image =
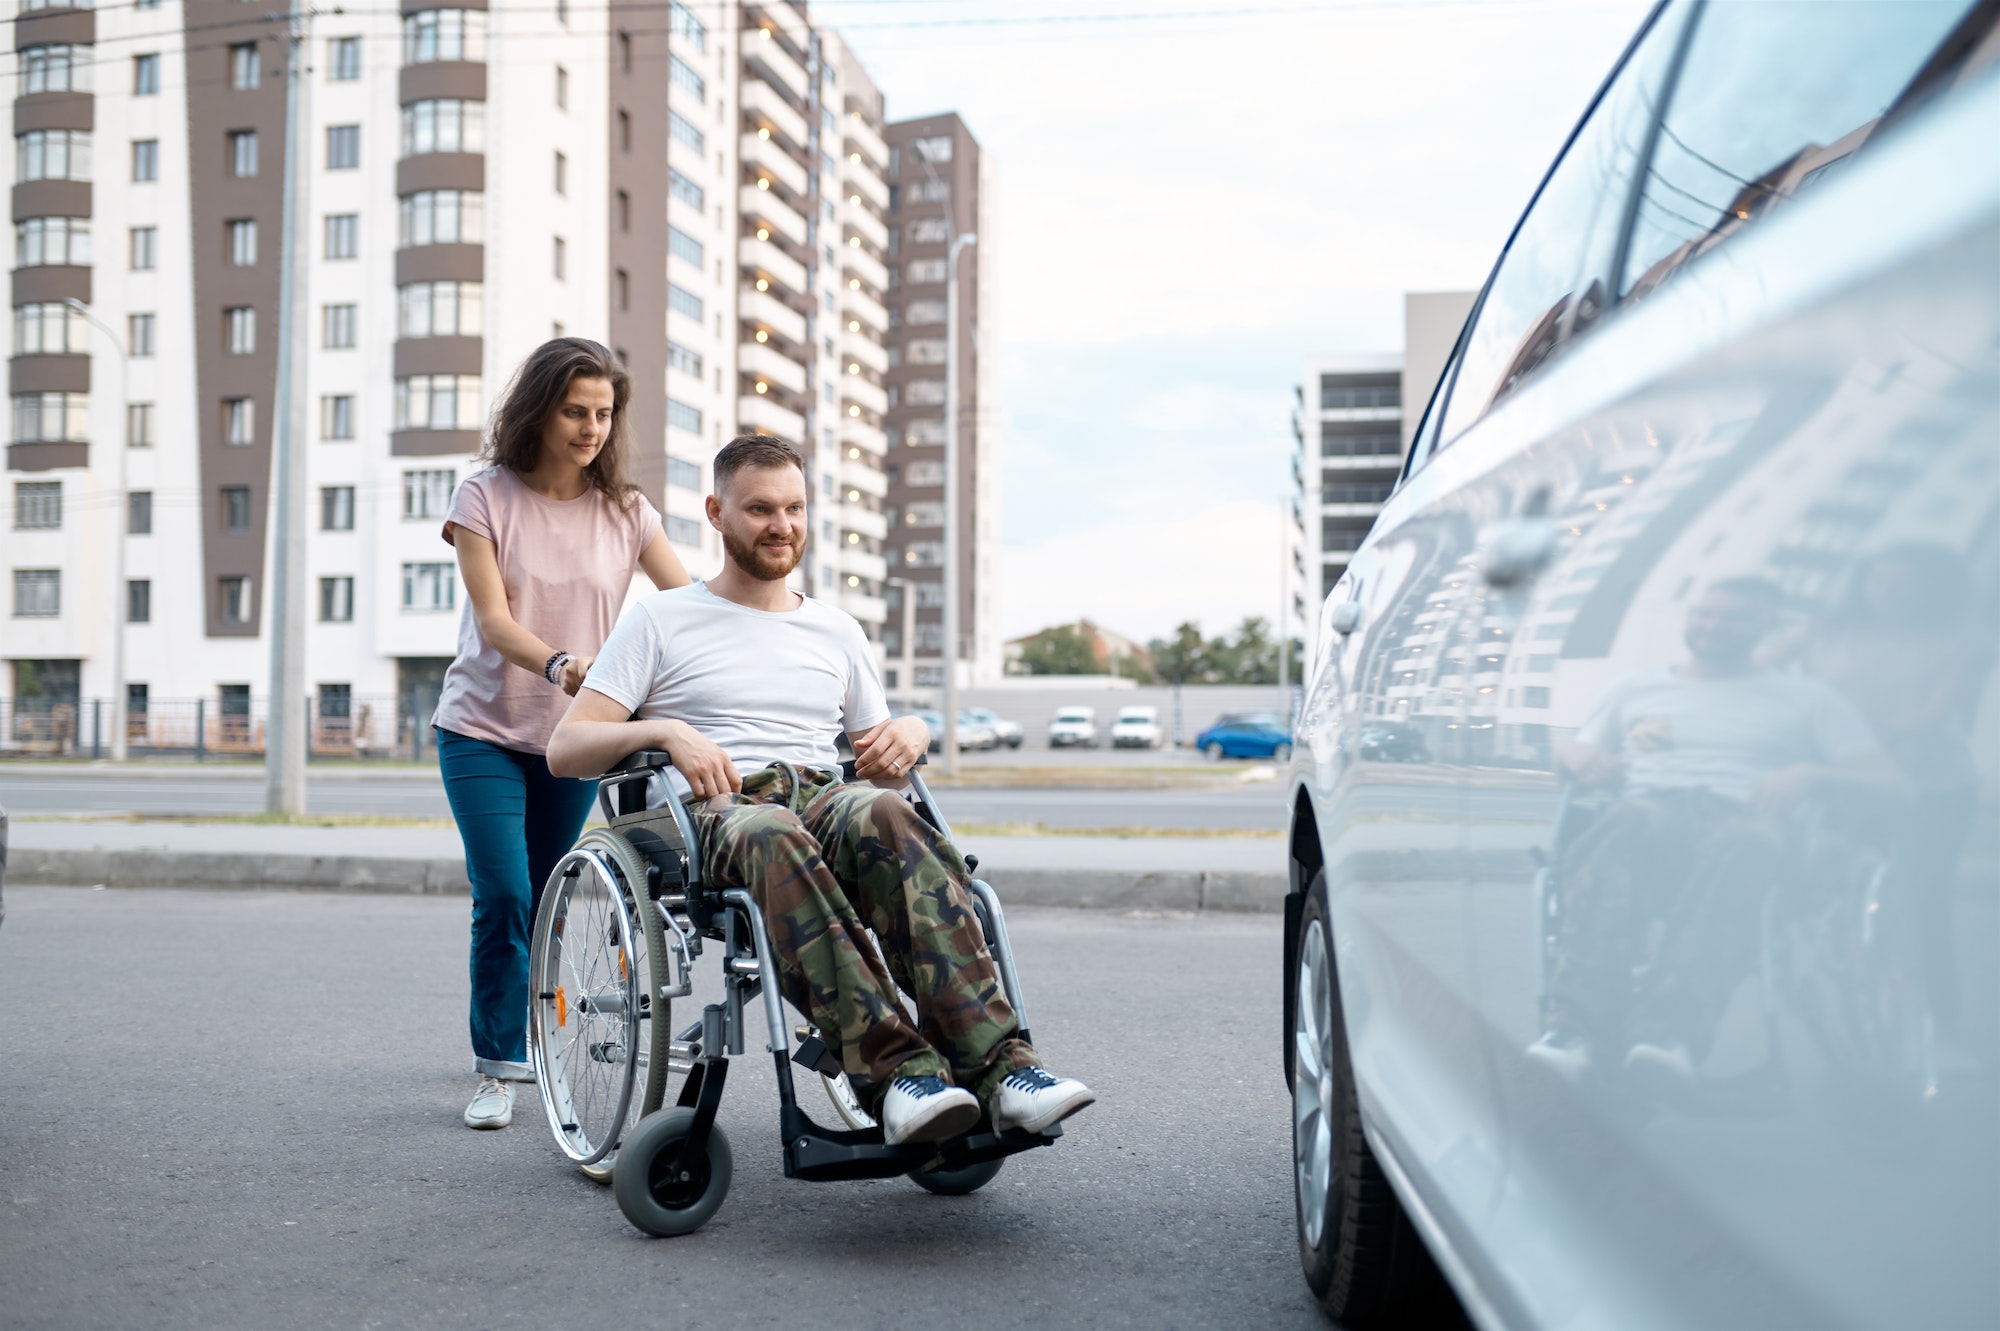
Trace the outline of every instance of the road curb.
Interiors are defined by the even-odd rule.
[[[22,885],[331,892],[466,896],[470,889],[462,859],[445,859],[257,854],[194,855],[146,850],[109,851],[15,848],[6,869],[9,881]],[[982,868],[980,872],[1008,904],[1094,909],[1250,913],[1281,912],[1286,880],[1282,874],[1188,871],[1141,873],[1100,870],[1011,870]]]

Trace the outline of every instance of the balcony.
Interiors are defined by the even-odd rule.
[[[883,291],[887,289],[888,276],[886,268],[882,262],[863,249],[850,245],[839,249],[843,270],[848,275],[859,276],[867,287],[875,291]]]
[[[886,225],[874,214],[867,210],[850,207],[844,210],[844,221],[847,229],[852,233],[858,234],[879,253],[887,251],[888,233]]]
[[[805,366],[769,345],[748,341],[739,346],[739,366],[742,373],[751,376],[794,394],[806,393],[807,377]]]
[[[884,514],[867,509],[856,504],[842,503],[838,509],[838,523],[843,532],[857,532],[866,537],[871,537],[879,541],[885,538],[888,531],[887,520]],[[843,537],[843,545],[847,544]]]
[[[843,368],[848,364],[857,363],[878,375],[886,373],[887,365],[887,351],[880,344],[858,333],[846,331],[843,325],[837,344]]]
[[[842,159],[844,194],[851,195],[858,194],[873,205],[879,213],[888,209],[888,187],[880,176],[865,165],[856,165],[850,160]]]
[[[841,124],[845,147],[849,152],[860,151],[879,173],[886,171],[888,160],[888,149],[883,139],[858,113],[850,112],[841,119]]]
[[[763,190],[751,185],[745,185],[739,189],[739,207],[744,216],[753,218],[800,246],[808,245],[808,228],[804,217],[775,191]]]
[[[879,500],[886,496],[888,486],[886,474],[875,467],[866,465],[862,461],[843,457],[840,462],[837,473],[837,482],[844,491],[856,491]]]
[[[873,460],[873,466],[882,466],[881,460],[887,449],[887,435],[881,427],[859,417],[850,417],[842,415],[837,422],[838,438],[845,454],[851,458],[857,452]]]
[[[805,424],[803,416],[784,407],[765,396],[746,394],[738,398],[738,428],[745,432],[760,432],[770,434],[798,446],[804,442]]]
[[[809,296],[807,271],[804,266],[781,251],[772,243],[745,236],[740,242],[739,257],[745,283],[754,289],[757,278],[767,278],[776,286],[802,298]]]
[[[787,39],[795,49],[809,49],[811,36],[809,28],[793,8],[782,0],[754,3],[749,6],[751,23],[743,29],[746,48],[767,44],[760,34],[752,34],[751,29],[772,28]]]
[[[839,395],[843,401],[857,403],[867,412],[879,417],[887,411],[887,395],[882,387],[858,375],[851,375],[843,372],[840,377]]]
[[[745,133],[740,140],[741,159],[756,172],[760,180],[767,178],[776,186],[782,186],[798,197],[805,197],[808,191],[808,174],[806,168],[792,157],[790,152],[774,139],[762,137],[756,133]]]
[[[857,620],[866,623],[881,624],[887,620],[887,603],[881,597],[861,594],[858,590],[848,588],[843,585],[840,590],[839,605]],[[881,578],[858,569],[850,570],[862,577],[879,583]]]
[[[777,41],[759,37],[751,38],[747,36],[743,44],[743,55],[747,66],[779,88],[789,91],[800,104],[808,101],[809,84],[805,68]]]
[[[879,336],[886,332],[888,326],[887,311],[878,301],[864,291],[843,287],[839,294],[843,320],[856,319]]]
[[[803,344],[807,337],[807,325],[804,317],[770,294],[757,292],[753,289],[740,292],[741,319],[754,327],[762,328],[779,338],[793,344]]]
[[[802,151],[809,141],[808,122],[798,111],[767,83],[746,80],[741,87],[741,103],[744,113],[763,123]]]
[[[843,544],[838,559],[834,561],[837,569],[844,574],[854,574],[873,581],[880,582],[887,577],[887,561],[883,555],[871,553],[858,547]]]

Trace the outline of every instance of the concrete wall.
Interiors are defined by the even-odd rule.
[[[1157,706],[1162,727],[1171,741],[1173,713],[1173,688],[1166,686],[1111,688],[1085,679],[1072,690],[1043,687],[1030,689],[973,688],[960,691],[961,707],[988,707],[1002,717],[1019,722],[1026,730],[1025,748],[1046,748],[1047,726],[1059,708],[1080,705],[1096,708],[1103,743],[1108,745],[1110,725],[1122,707]],[[1288,713],[1287,693],[1276,686],[1188,686],[1183,690],[1182,709],[1184,738],[1187,742],[1224,713],[1257,710]]]

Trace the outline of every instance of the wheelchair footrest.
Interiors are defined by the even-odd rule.
[[[946,1141],[889,1146],[879,1130],[841,1131],[822,1128],[800,1112],[789,1125],[784,1144],[784,1175],[813,1182],[896,1177],[921,1167],[951,1170],[1049,1145],[1062,1133],[1059,1125],[1043,1136],[1016,1129],[998,1135],[983,1125],[969,1134]]]

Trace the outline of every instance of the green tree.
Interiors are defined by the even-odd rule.
[[[1157,677],[1173,686],[1173,744],[1178,748],[1185,742],[1182,717],[1182,686],[1189,682],[1204,682],[1211,667],[1211,644],[1203,639],[1198,625],[1190,620],[1179,625],[1171,639],[1155,639],[1148,645]]]
[[[1058,625],[1035,634],[1023,644],[1020,659],[1027,673],[1035,675],[1077,675],[1098,673],[1098,668],[1091,640],[1071,625]]]

